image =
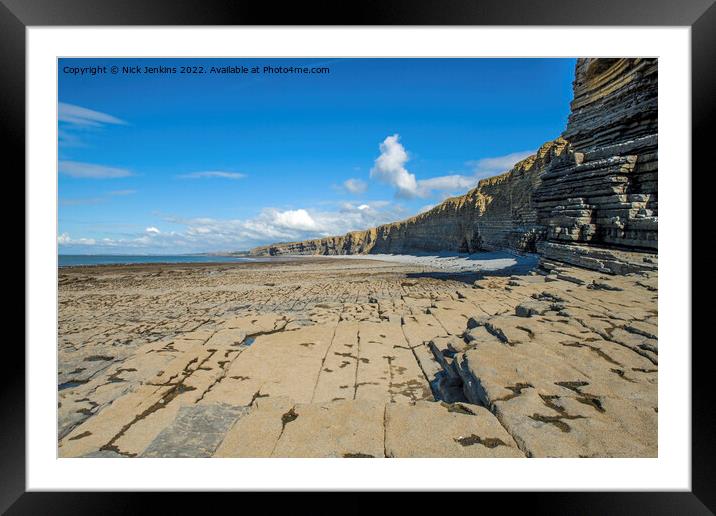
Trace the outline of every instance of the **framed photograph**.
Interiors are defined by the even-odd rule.
[[[339,9],[297,5],[273,12],[248,3],[31,1],[3,0],[0,9],[3,69],[2,120],[11,170],[25,170],[25,348],[12,347],[3,402],[1,507],[11,514],[137,512],[147,502],[126,492],[219,491],[519,491],[528,510],[547,513],[713,514],[713,418],[703,346],[692,346],[691,257],[691,169],[704,169],[713,104],[716,10],[711,1],[550,4],[546,2],[384,2]]]

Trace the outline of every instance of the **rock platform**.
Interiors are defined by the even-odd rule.
[[[63,457],[657,457],[658,278],[656,270],[615,276],[553,262],[529,274],[514,276],[435,275],[423,268],[377,261],[320,258],[291,262],[76,267],[59,270],[59,347],[58,452]]]

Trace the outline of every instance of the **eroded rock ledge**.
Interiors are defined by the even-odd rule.
[[[568,124],[562,136],[543,145],[537,153],[520,162],[508,172],[479,182],[476,188],[464,195],[448,199],[431,210],[406,220],[344,235],[306,241],[275,244],[251,249],[251,255],[325,255],[448,251],[469,252],[507,248],[522,252],[538,252],[547,259],[616,274],[648,270],[655,261],[658,234],[657,59],[579,59],[576,66],[574,92]]]

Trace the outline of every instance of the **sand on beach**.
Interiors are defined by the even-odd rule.
[[[384,262],[424,267],[437,270],[463,272],[499,272],[505,274],[527,273],[536,267],[538,260],[538,256],[534,254],[522,254],[506,251],[496,251],[467,254],[450,252],[432,253],[397,254],[336,255],[330,258],[353,260],[374,260]]]

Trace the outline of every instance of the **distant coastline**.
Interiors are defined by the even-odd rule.
[[[166,263],[216,263],[239,262],[256,261],[255,259],[244,257],[237,253],[227,254],[219,254],[158,255],[76,255],[62,254],[58,255],[58,267],[101,265],[147,264]]]

